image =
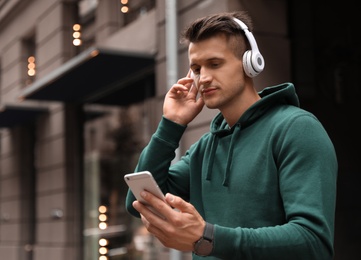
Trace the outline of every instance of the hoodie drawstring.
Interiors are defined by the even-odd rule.
[[[215,155],[218,144],[218,141],[219,137],[215,135],[212,134],[212,139],[210,140],[211,144],[210,157],[208,161],[208,165],[207,170],[206,180],[211,180],[211,174],[213,166],[214,160]]]
[[[226,166],[225,170],[224,179],[222,185],[224,186],[228,186],[231,169],[232,162],[233,158],[233,149],[235,144],[234,144],[237,134],[238,136],[241,129],[241,128],[240,124],[236,124],[238,125],[235,125],[231,134],[231,138],[230,145],[228,149],[228,154]],[[216,134],[212,134],[212,136],[210,142],[210,150],[208,161],[207,169],[206,180],[211,180],[212,170],[215,156],[219,140],[219,136]]]
[[[225,172],[224,180],[222,185],[224,186],[228,186],[229,182],[230,170],[233,158],[233,150],[235,141],[234,140],[236,136],[237,136],[241,129],[241,128],[240,124],[236,124],[238,125],[235,125],[232,135],[228,152],[227,162]]]

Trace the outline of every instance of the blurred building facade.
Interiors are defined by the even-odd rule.
[[[360,171],[356,163],[356,150],[360,142],[359,129],[342,122],[357,112],[355,96],[360,93],[360,86],[355,75],[360,72],[359,51],[355,50],[360,36],[353,37],[350,28],[341,41],[327,38],[337,36],[338,23],[333,16],[322,12],[322,6],[311,1],[193,0],[176,1],[160,0],[0,0],[0,246],[1,259],[16,260],[67,260],[172,259],[190,259],[190,253],[175,253],[165,248],[148,235],[138,220],[129,216],[123,207],[127,188],[123,180],[125,174],[133,171],[140,152],[156,128],[162,114],[163,97],[172,83],[188,72],[187,46],[179,45],[177,37],[185,25],[198,17],[221,11],[247,10],[254,19],[254,34],[266,64],[265,70],[255,80],[258,89],[288,81],[294,82],[303,107],[317,115],[329,132],[339,155],[341,173],[337,214],[336,237],[336,259],[357,259],[361,224],[356,222],[353,227],[354,232],[347,232],[351,220],[361,215],[361,206],[347,202],[356,194]],[[216,111],[204,109],[194,122],[189,125],[179,148],[180,155],[207,130]],[[335,13],[346,13],[342,6],[330,6]],[[341,16],[346,24],[353,26],[353,21]]]

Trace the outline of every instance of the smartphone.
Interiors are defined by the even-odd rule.
[[[138,201],[146,205],[151,210],[155,213],[159,215],[160,215],[155,209],[148,204],[147,203],[140,195],[140,193],[144,190],[145,190],[165,201],[165,197],[163,193],[157,184],[151,173],[148,171],[141,171],[143,172],[131,173],[124,175],[124,179],[127,184]]]
[[[195,75],[193,71],[192,70],[190,76],[193,80],[193,86],[197,89],[197,93],[196,100],[198,99],[200,95],[199,90],[198,83],[199,79],[199,75]]]
[[[198,91],[198,80],[199,80],[197,76],[195,75],[193,71],[191,71],[191,75],[190,76],[193,80],[193,84],[197,89]]]

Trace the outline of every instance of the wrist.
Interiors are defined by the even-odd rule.
[[[196,255],[203,256],[207,256],[211,254],[213,250],[214,230],[214,225],[211,224],[207,222],[206,223],[202,237],[194,243],[193,251]]]
[[[168,115],[163,114],[163,117],[168,120],[174,123],[183,127],[185,127],[189,124],[185,122],[184,119],[180,118],[176,118],[167,116]]]

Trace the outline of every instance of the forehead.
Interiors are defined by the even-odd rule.
[[[204,61],[212,59],[223,59],[229,56],[229,55],[233,55],[233,51],[230,47],[229,41],[224,34],[218,34],[218,35],[211,37],[201,41],[195,42],[190,42],[188,49],[188,55],[190,64],[197,64]]]

